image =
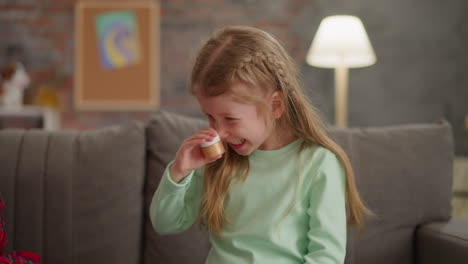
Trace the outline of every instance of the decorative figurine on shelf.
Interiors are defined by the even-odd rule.
[[[62,108],[61,102],[59,96],[57,92],[57,88],[53,85],[49,83],[38,85],[36,93],[33,100],[33,104],[42,107],[50,108],[58,111]]]
[[[1,104],[3,108],[10,109],[19,109],[23,107],[23,99],[24,91],[28,86],[30,82],[30,79],[23,65],[19,62],[12,62],[3,70],[1,74],[2,78],[2,89]]]

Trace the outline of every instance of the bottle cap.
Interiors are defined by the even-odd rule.
[[[212,141],[206,142],[201,143],[201,147],[207,147],[212,145],[220,141],[220,138],[217,134],[216,136]]]

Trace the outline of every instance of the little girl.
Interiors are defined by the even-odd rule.
[[[196,97],[202,110],[208,117],[210,127],[202,130],[184,140],[176,154],[175,159],[168,164],[150,207],[150,216],[155,230],[162,234],[176,233],[187,229],[199,219],[208,227],[212,247],[205,262],[210,264],[239,263],[343,263],[346,252],[347,224],[362,227],[364,218],[368,211],[358,195],[350,162],[344,151],[328,136],[317,112],[312,106],[298,83],[296,66],[280,44],[269,34],[258,29],[242,26],[230,26],[223,29],[205,43],[197,56],[191,77],[191,90]],[[212,140],[217,134],[224,143],[227,152],[209,160],[203,156],[200,144]]]

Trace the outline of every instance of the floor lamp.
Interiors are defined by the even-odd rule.
[[[335,68],[335,122],[338,127],[347,127],[348,69],[369,66],[375,63],[376,58],[368,37],[363,25],[360,19],[354,16],[342,15],[328,16],[322,20],[310,47],[306,59],[307,63],[313,66],[324,68]]]

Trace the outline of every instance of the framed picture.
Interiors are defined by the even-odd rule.
[[[159,68],[159,6],[157,1],[144,0],[126,1],[77,1],[75,8],[75,67],[74,90],[74,102],[77,110],[107,110],[111,111],[152,110],[160,107]]]

